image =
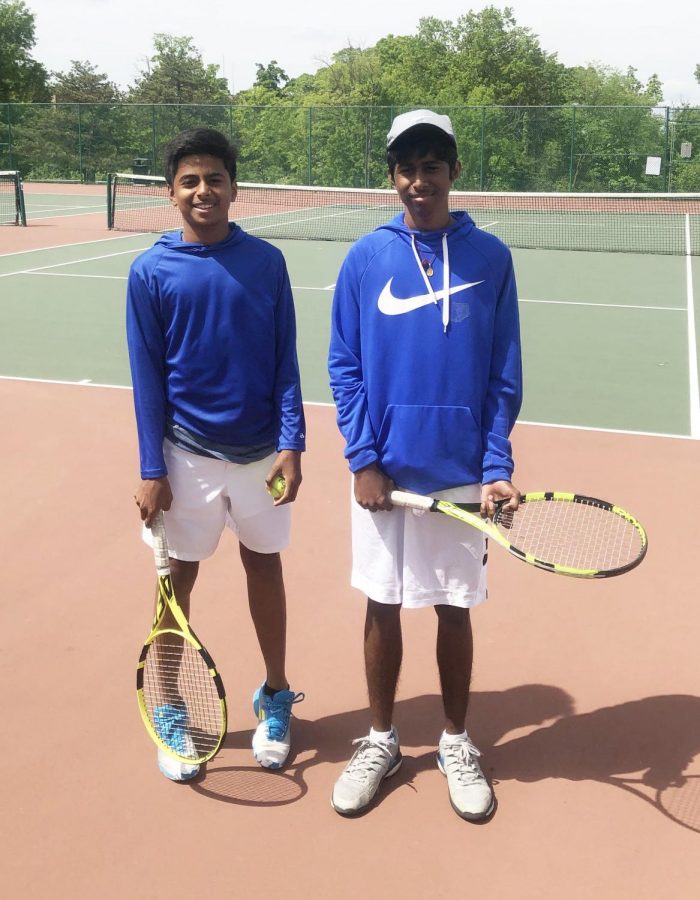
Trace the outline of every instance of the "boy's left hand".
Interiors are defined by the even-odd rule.
[[[279,452],[265,480],[268,487],[279,474],[283,477],[286,484],[284,493],[279,498],[274,500],[274,505],[278,506],[295,501],[302,480],[301,465],[301,451],[284,450]]]

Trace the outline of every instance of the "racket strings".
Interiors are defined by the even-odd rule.
[[[700,776],[688,776],[679,785],[671,785],[659,793],[659,802],[664,811],[673,819],[691,829],[700,832]]]
[[[210,673],[208,664],[198,650],[188,642],[172,634],[157,636],[150,645],[144,662],[143,693],[148,717],[157,732],[161,731],[160,717],[163,708],[171,707],[185,710],[184,734],[180,733],[173,749],[179,754],[194,758],[205,756],[217,748],[224,728],[224,717],[217,687]],[[161,738],[169,742],[162,733]]]
[[[592,501],[547,499],[522,503],[516,511],[505,510],[495,519],[498,530],[514,547],[542,561],[580,570],[611,571],[628,565],[638,559],[644,548],[644,541],[641,532],[634,523],[605,506]]]

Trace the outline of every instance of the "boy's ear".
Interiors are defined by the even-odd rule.
[[[454,183],[457,179],[461,173],[462,169],[461,162],[457,160],[450,174],[451,180]]]

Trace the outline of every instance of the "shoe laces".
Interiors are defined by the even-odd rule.
[[[188,746],[186,726],[187,716],[185,709],[171,704],[167,704],[154,710],[156,729],[161,739],[175,752],[187,756],[190,749]]]
[[[372,740],[369,735],[352,741],[353,746],[359,745],[343,773],[354,780],[364,782],[390,764],[394,756],[387,743]]]
[[[302,692],[295,694],[289,691],[279,691],[272,697],[266,696],[263,701],[268,738],[277,741],[283,740],[287,732],[290,718],[292,714],[292,706],[304,700],[306,695]]]
[[[477,759],[482,755],[470,739],[469,739],[447,743],[441,743],[440,752],[445,770],[462,785],[469,785],[484,777]]]

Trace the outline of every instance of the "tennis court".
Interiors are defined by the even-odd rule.
[[[132,495],[138,471],[123,323],[126,272],[134,257],[154,241],[153,234],[107,231],[105,190],[32,185],[25,192],[28,227],[0,230],[0,391],[6,423],[2,537],[8,582],[2,614],[8,733],[19,736],[5,779],[3,837],[9,895],[37,897],[239,897],[282,891],[289,897],[446,897],[460,887],[488,898],[695,897],[698,831],[671,816],[663,800],[681,775],[700,775],[699,615],[693,581],[690,519],[700,436],[697,341],[700,260],[689,251],[675,254],[514,249],[523,329],[526,404],[513,437],[520,488],[575,490],[613,500],[637,515],[649,531],[650,551],[640,570],[610,582],[586,583],[538,573],[494,551],[491,555],[491,600],[474,614],[476,653],[470,727],[500,801],[496,817],[486,826],[471,826],[455,817],[433,755],[441,720],[432,617],[428,610],[405,616],[405,658],[396,716],[406,762],[368,816],[346,822],[329,805],[331,786],[368,723],[361,654],[364,601],[348,585],[347,478],[324,369],[332,288],[347,242],[281,240],[294,289],[309,439],[291,549],[285,555],[289,610],[289,671],[308,699],[298,706],[292,764],[279,775],[257,769],[248,748],[253,721],[249,700],[261,677],[236,549],[230,540],[202,570],[195,606],[196,628],[205,636],[226,680],[231,720],[226,746],[201,779],[187,788],[160,778],[136,708],[133,670],[150,618],[152,562],[139,540]],[[691,248],[695,226],[680,213],[683,249]],[[661,213],[651,230],[668,229],[669,215]],[[611,228],[599,214],[585,230]],[[162,858],[174,843],[177,851],[164,871]]]

